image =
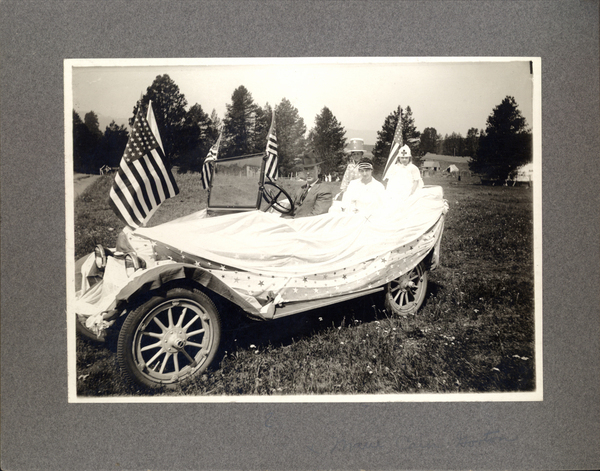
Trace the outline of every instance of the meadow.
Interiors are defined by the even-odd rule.
[[[425,184],[442,185],[449,206],[442,240],[440,266],[429,274],[429,286],[424,304],[415,316],[405,319],[386,314],[380,293],[270,322],[250,321],[236,312],[221,312],[224,322],[220,354],[209,370],[186,385],[160,395],[279,395],[504,392],[534,391],[535,386],[533,239],[533,190],[525,187],[489,187],[480,185],[476,179],[458,180],[442,176],[426,178]],[[106,343],[97,344],[77,335],[76,343],[77,393],[82,396],[144,395],[148,393],[125,385],[116,362],[116,334],[108,335]],[[75,258],[88,254],[97,243],[114,246],[117,235],[123,226],[108,205],[107,198],[113,177],[104,175],[75,200]],[[198,174],[176,174],[181,193],[160,206],[149,225],[155,225],[201,209],[207,204]]]

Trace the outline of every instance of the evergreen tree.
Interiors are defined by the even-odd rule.
[[[412,158],[412,163],[418,166],[421,164],[419,144],[420,144],[420,132],[417,131],[410,105],[404,111],[399,107],[384,119],[384,123],[381,130],[377,132],[378,137],[376,143],[372,152],[374,156],[373,162],[374,168],[374,175],[381,176],[389,156],[393,139],[400,115],[402,112],[402,122],[401,120],[403,144],[408,145],[411,150]]]
[[[460,133],[453,132],[452,134],[446,135],[443,141],[442,152],[443,155],[462,156],[465,152],[465,146],[464,139]]]
[[[145,114],[149,102],[151,101],[153,109],[168,165],[175,163],[179,157],[187,152],[190,143],[183,136],[187,114],[186,110],[187,100],[173,80],[166,74],[157,76],[143,97],[135,106],[133,112],[133,116],[128,122],[132,126],[139,107],[142,106]]]
[[[84,117],[84,123],[91,133],[95,136],[98,141],[102,138],[103,134],[99,128],[99,123],[97,114],[93,111],[89,111],[91,112],[86,113]]]
[[[210,116],[211,123],[211,127],[215,130],[217,130],[221,127],[222,123],[222,122],[217,113],[215,109],[213,109]]]
[[[232,93],[232,103],[226,105],[227,111],[224,120],[224,129],[221,155],[226,156],[235,156],[253,153],[256,151],[256,141],[255,136],[257,120],[261,118],[263,114],[259,111],[260,109],[254,102],[250,93],[242,84]]]
[[[304,153],[306,149],[306,127],[296,108],[292,106],[291,102],[284,97],[281,102],[276,108],[276,132],[278,144],[278,150],[279,170],[281,175],[289,175],[294,172],[295,165],[294,161]]]
[[[73,157],[74,171],[82,173],[99,173],[100,165],[96,161],[98,141],[98,137],[91,131],[81,119],[77,112],[73,109]]]
[[[325,174],[336,172],[340,173],[344,171],[343,152],[346,144],[345,131],[344,127],[340,124],[329,108],[324,107],[321,112],[315,119],[315,127],[310,131],[309,136],[310,146],[315,153],[319,161],[322,161],[321,168],[322,173]]]
[[[255,115],[254,128],[251,138],[252,145],[250,153],[256,153],[262,152],[266,151],[267,137],[273,113],[272,107],[267,103],[264,108],[256,107]]]
[[[424,130],[420,137],[419,150],[419,155],[424,155],[428,153],[436,154],[438,149],[438,142],[440,138],[435,128],[429,127],[424,129]]]
[[[106,128],[99,145],[99,153],[102,157],[102,165],[107,165],[114,168],[119,166],[122,157],[129,137],[129,133],[127,129],[124,125],[117,125],[114,120],[106,127]]]
[[[467,133],[465,141],[465,154],[470,157],[474,157],[477,151],[479,143],[479,130],[476,128],[470,128]]]
[[[420,160],[417,158],[421,155],[419,151],[420,133],[417,129],[415,123],[411,108],[407,106],[402,115],[402,132],[404,143],[408,145],[411,149],[411,152],[413,156],[413,163]]]
[[[187,113],[184,125],[180,136],[182,153],[178,160],[179,167],[178,172],[183,173],[190,171],[200,171],[204,158],[208,152],[214,139],[214,134],[210,117],[203,110],[200,104],[194,104]]]
[[[471,170],[490,179],[505,180],[510,173],[522,165],[532,161],[532,136],[525,119],[522,115],[513,96],[507,96],[500,104],[494,108],[492,114],[488,117],[486,130],[480,135],[479,146],[475,155],[469,165]]]

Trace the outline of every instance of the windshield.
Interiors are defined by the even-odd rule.
[[[261,182],[263,159],[264,154],[260,154],[224,159],[215,161],[208,204],[208,210],[253,210],[258,208],[260,204],[260,194],[259,190]]]

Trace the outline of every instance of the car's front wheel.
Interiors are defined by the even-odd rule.
[[[219,345],[221,334],[221,324],[219,314],[213,302],[202,292],[196,289],[172,288],[163,295],[156,295],[141,305],[127,316],[120,331],[117,348],[118,362],[126,378],[130,383],[153,389],[164,387],[171,388],[206,370],[215,356]]]

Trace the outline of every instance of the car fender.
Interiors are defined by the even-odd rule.
[[[445,216],[443,214],[440,219],[441,223],[438,236],[434,246],[427,255],[424,260],[427,271],[432,271],[436,269],[439,265],[440,254],[441,250],[441,241],[443,233],[445,220]]]
[[[129,304],[134,302],[140,295],[160,289],[164,285],[179,280],[190,280],[198,284],[232,302],[250,314],[260,316],[259,311],[234,290],[221,281],[215,276],[209,272],[201,268],[191,264],[179,263],[168,263],[151,268],[146,270],[141,274],[137,276],[129,283],[119,291],[115,298],[115,302],[118,309],[124,304]]]

